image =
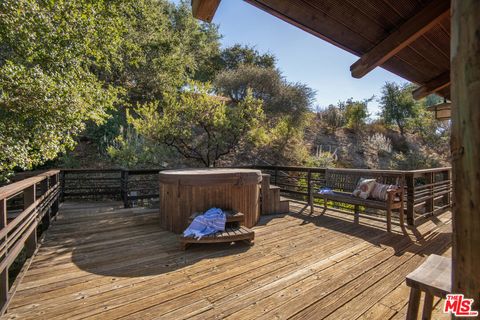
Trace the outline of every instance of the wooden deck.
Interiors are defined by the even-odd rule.
[[[194,245],[185,252],[179,249],[177,236],[163,230],[159,227],[157,210],[135,209],[121,209],[121,204],[114,202],[67,203],[61,207],[57,221],[52,226],[19,287],[7,313],[1,319],[154,319],[197,319],[220,318],[257,319],[287,318],[306,319],[404,319],[409,291],[405,284],[405,275],[413,270],[431,253],[450,255],[451,213],[447,212],[404,234],[395,222],[392,234],[385,232],[385,222],[362,218],[356,224],[352,216],[331,211],[309,215],[309,210],[302,211],[303,205],[292,203],[290,215],[263,216],[255,231],[255,245],[251,247],[241,244]],[[446,317],[439,312],[440,304],[436,299],[435,318]]]

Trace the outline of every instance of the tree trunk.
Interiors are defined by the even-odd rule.
[[[480,310],[480,164],[480,0],[452,0],[451,58],[452,68],[451,74],[452,84],[452,138],[451,143],[453,171],[454,202],[453,211],[453,293],[463,293],[466,297],[475,299],[474,310]]]

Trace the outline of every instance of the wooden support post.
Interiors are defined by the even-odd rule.
[[[43,217],[42,218],[42,222],[41,226],[42,232],[48,229],[50,225],[51,215],[52,217],[51,208],[48,208],[45,213]]]
[[[446,205],[451,205],[451,192],[447,193],[443,196],[443,204]],[[451,170],[448,170],[443,172],[443,181],[449,181],[450,184],[451,182]],[[448,190],[450,190],[451,187],[448,184],[447,189]]]
[[[406,188],[407,196],[407,208],[406,212],[407,218],[407,224],[411,226],[414,226],[415,222],[414,201],[415,194],[414,193],[414,177],[413,173],[408,173],[405,178],[406,179],[406,183],[407,189]]]
[[[24,197],[24,209],[27,209],[30,205],[34,203],[36,199],[36,184],[33,184],[33,185],[25,189],[23,193]]]
[[[124,208],[129,208],[130,206],[130,204],[128,198],[128,177],[129,179],[128,171],[126,170],[122,170],[121,173],[121,196],[124,204]]]
[[[64,201],[65,185],[65,171],[62,170],[60,174],[60,202],[62,202]]]
[[[425,203],[426,211],[427,212],[433,212],[434,210],[434,188],[433,186],[429,186],[427,190],[428,190],[428,194],[430,198],[427,199]],[[426,175],[425,180],[427,185],[432,184],[435,182],[434,175],[434,173],[428,172],[424,175]]]
[[[37,245],[37,229],[35,228],[27,239],[25,243],[26,253],[27,258],[28,258],[32,257],[35,252]]]
[[[8,299],[9,292],[9,288],[8,267],[0,271],[0,309],[3,313],[7,303]],[[7,203],[6,199],[0,199],[0,229],[6,228],[7,224]],[[7,236],[6,236],[0,240],[1,243],[5,243],[7,240]],[[5,254],[0,257],[2,261],[5,257]]]
[[[453,171],[453,248],[452,252],[453,272],[453,293],[464,294],[466,298],[474,299],[473,309],[480,311],[480,274],[479,270],[480,262],[480,165],[480,79],[480,0],[452,0],[451,38],[452,112],[452,126],[451,147]]]
[[[52,217],[55,217],[55,220],[59,209],[59,205],[61,194],[61,190],[59,190],[52,205],[51,210]],[[61,174],[57,173],[53,176],[52,177],[52,187],[56,186],[59,183],[60,179],[60,175]]]
[[[357,224],[359,223],[359,205],[354,205],[354,223]]]
[[[310,207],[310,212],[313,213],[314,211],[314,207],[313,205],[314,201],[312,184],[311,179],[311,172],[312,171],[308,170],[307,175],[307,187],[308,199],[308,203]]]
[[[55,220],[59,209],[59,196],[58,194],[52,204],[51,209],[51,218],[55,218]]]
[[[37,243],[37,237],[36,228],[35,228],[27,239],[25,243],[26,249],[26,253],[27,257],[31,257],[34,253],[36,249]],[[29,187],[24,190],[24,209],[27,209],[30,205],[34,203],[36,199],[36,184],[33,184],[33,185]]]
[[[279,168],[275,167],[274,172],[274,183],[272,184],[277,185],[278,185],[278,180],[277,182],[278,178],[278,169]]]

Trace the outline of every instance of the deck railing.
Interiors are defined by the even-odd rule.
[[[159,197],[158,182],[158,173],[163,169],[138,169],[134,170],[118,169],[66,169],[61,171],[61,182],[62,190],[61,197],[62,201],[66,199],[78,198],[83,199],[89,198],[98,199],[107,198],[111,199],[122,200],[125,207],[130,207],[139,201],[156,199]]]
[[[419,170],[396,170],[342,169],[347,172],[352,171],[364,171],[368,177],[368,173],[382,173],[397,174],[401,176],[405,179],[404,206],[408,224],[413,225],[421,220],[450,208],[452,204],[451,201],[452,183],[451,178],[451,167]],[[310,204],[314,204],[311,194],[317,192],[323,187],[333,187],[326,185],[325,176],[326,168],[280,166],[251,166],[271,175],[271,183],[280,187],[283,194],[306,201]],[[340,204],[340,208],[346,208]]]
[[[12,265],[24,251],[27,261],[32,257],[37,248],[37,239],[39,228],[40,225],[44,231],[49,226],[51,219],[57,214],[60,187],[59,178],[59,170],[52,170],[32,177],[22,180],[0,188],[0,302],[1,314],[3,314],[10,299],[14,292],[24,270],[26,263],[22,269],[14,282],[10,281],[9,270]]]
[[[61,171],[62,199],[67,198],[111,198],[123,201],[125,207],[130,207],[139,201],[146,200],[158,199],[158,174],[162,169],[141,169],[137,170],[115,169],[68,169]],[[403,171],[399,170],[342,169],[335,170],[356,171],[362,171],[378,174],[384,173],[397,174],[405,180],[405,193],[404,205],[408,224],[413,225],[420,220],[442,211],[450,207],[452,187],[450,167],[432,169]],[[283,194],[306,201],[310,204],[314,204],[311,194],[326,186],[325,173],[327,169],[310,167],[276,166],[250,166],[271,175],[271,183],[280,187]],[[335,204],[342,209],[349,208],[343,204]]]

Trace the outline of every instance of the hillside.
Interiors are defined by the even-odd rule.
[[[314,156],[323,153],[331,154],[335,161],[335,167],[350,168],[389,169],[416,169],[443,166],[449,166],[449,156],[448,143],[441,143],[437,144],[437,148],[433,148],[426,143],[423,139],[416,134],[407,133],[402,137],[399,132],[391,129],[384,129],[380,132],[375,130],[374,126],[367,126],[360,131],[343,128],[332,130],[322,127],[312,130],[306,135],[306,139]]]

